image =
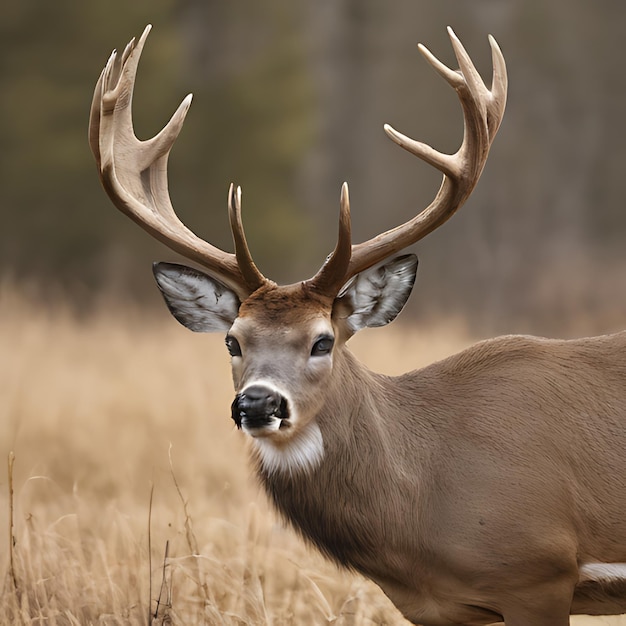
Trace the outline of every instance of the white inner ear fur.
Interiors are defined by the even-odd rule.
[[[358,274],[345,284],[339,293],[336,302],[337,308],[345,311],[342,316],[351,332],[354,333],[366,327],[384,326],[394,320],[405,305],[413,286],[417,269],[417,256],[410,254],[398,257],[368,269]]]
[[[154,266],[153,270],[157,284],[172,315],[182,324],[191,330],[197,332],[221,332],[228,331],[238,314],[240,302],[236,294],[230,289],[217,280],[202,272],[186,266],[166,263],[159,263]]]

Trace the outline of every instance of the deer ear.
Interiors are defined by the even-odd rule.
[[[198,270],[182,265],[161,262],[153,264],[153,271],[157,284],[172,315],[183,325],[196,332],[228,331],[238,314],[240,303],[239,299],[233,291],[219,281]]]
[[[340,291],[335,301],[333,309],[333,318],[347,327],[347,331],[350,336],[363,328],[383,326],[393,321],[404,307],[412,290],[416,275],[418,261],[414,253],[397,257],[383,264],[377,265],[358,274],[349,280]]]

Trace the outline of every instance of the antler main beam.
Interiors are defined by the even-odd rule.
[[[185,98],[166,126],[153,138],[142,142],[135,136],[132,119],[132,98],[139,59],[151,27],[147,26],[137,43],[133,38],[120,57],[114,50],[96,84],[91,108],[89,142],[97,163],[102,184],[115,205],[153,236],[184,256],[201,264],[235,291],[242,300],[268,281],[255,266],[249,251],[241,220],[241,190],[231,185],[228,198],[229,215],[236,253],[227,253],[197,236],[180,221],[172,206],[168,191],[167,164],[171,149],[180,132],[191,101],[191,94]],[[505,63],[497,43],[490,36],[493,64],[492,90],[487,89],[466,51],[451,29],[447,29],[460,69],[453,72],[420,44],[419,49],[429,63],[457,92],[464,115],[464,139],[458,151],[451,155],[444,154],[385,125],[385,131],[394,142],[442,172],[443,182],[433,202],[411,220],[360,244],[350,245],[350,215],[347,185],[342,188],[338,244],[317,274],[308,281],[311,287],[333,298],[350,278],[419,240],[440,226],[460,208],[475,186],[482,172],[491,146],[502,119],[506,103],[507,79]]]
[[[492,51],[493,75],[491,91],[486,87],[465,49],[452,30],[447,28],[460,69],[456,71],[449,68],[436,58],[427,48],[420,44],[418,48],[429,63],[457,92],[463,110],[464,122],[464,138],[461,146],[455,154],[450,155],[439,152],[428,145],[409,138],[388,125],[384,127],[386,133],[397,144],[442,172],[444,176],[440,189],[432,203],[411,220],[362,243],[352,246],[350,261],[345,276],[335,275],[335,286],[338,290],[348,279],[421,239],[444,223],[461,207],[476,185],[484,167],[492,143],[502,120],[505,108],[507,91],[507,76],[504,58],[494,38],[490,36],[489,41]]]
[[[236,254],[224,252],[197,236],[180,221],[173,209],[168,191],[167,166],[169,154],[180,132],[191,101],[191,94],[185,98],[166,126],[155,137],[141,142],[134,133],[132,118],[132,98],[138,63],[147,37],[151,29],[149,24],[137,42],[133,38],[120,57],[115,50],[111,55],[95,87],[91,110],[89,130],[89,142],[97,163],[102,184],[116,207],[132,219],[153,236],[177,252],[209,269],[243,299],[266,281],[251,260],[240,219],[241,191],[231,186],[229,193],[229,209]]]

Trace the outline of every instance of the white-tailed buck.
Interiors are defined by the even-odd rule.
[[[507,626],[566,626],[572,613],[618,614],[626,611],[626,333],[566,342],[513,335],[483,342],[434,365],[393,378],[370,372],[351,355],[344,344],[360,328],[386,325],[398,315],[412,290],[418,260],[411,254],[393,256],[441,225],[463,204],[478,181],[505,108],[507,78],[503,56],[492,38],[493,86],[488,89],[452,30],[449,35],[461,70],[453,71],[420,47],[429,64],[458,92],[465,123],[463,143],[455,155],[445,155],[386,126],[390,139],[443,173],[443,183],[433,203],[408,222],[360,244],[351,245],[348,187],[342,186],[337,247],[312,279],[282,287],[262,276],[251,257],[241,224],[241,191],[231,186],[227,199],[235,253],[224,252],[193,234],[177,219],[168,196],[167,159],[191,102],[187,96],[166,127],[151,140],[139,141],[133,133],[131,102],[137,66],[148,32],[111,56],[97,84],[92,105],[89,138],[104,187],[114,204],[152,235],[207,270],[162,263],[153,266],[157,283],[174,317],[193,331],[225,331],[236,393],[231,412],[236,425],[253,439],[253,464],[271,500],[292,526],[330,558],[375,580],[408,619],[421,624],[487,624],[504,621]]]

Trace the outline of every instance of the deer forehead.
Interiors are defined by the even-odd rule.
[[[297,330],[309,333],[316,333],[318,328],[325,328],[324,332],[332,331],[331,319],[332,301],[308,289],[305,282],[297,285],[281,286],[272,285],[263,287],[255,292],[241,303],[236,326],[243,328],[279,330],[283,332],[290,330]]]

